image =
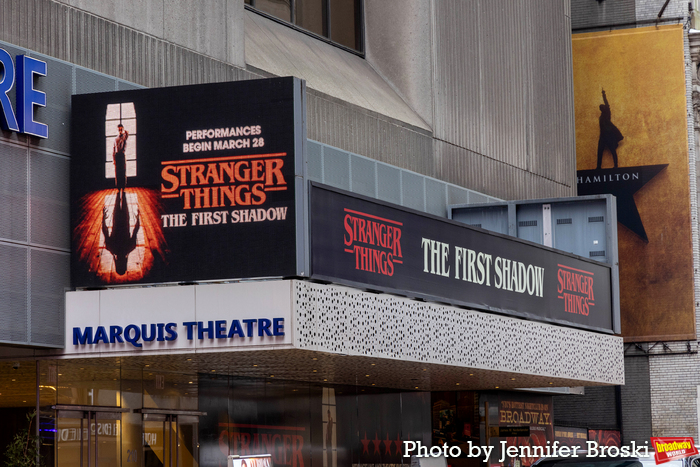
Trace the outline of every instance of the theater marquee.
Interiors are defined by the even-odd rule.
[[[297,276],[297,235],[295,183],[295,160],[303,134],[301,112],[302,82],[293,78],[273,79],[72,96],[72,198],[73,285],[79,287],[119,284],[217,280],[267,276]]]
[[[310,217],[312,278],[440,301],[595,330],[612,331],[611,267],[607,265],[509,237],[487,232],[454,222],[312,183],[310,195]]]

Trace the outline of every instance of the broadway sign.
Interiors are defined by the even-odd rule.
[[[590,329],[612,332],[611,268],[607,265],[510,237],[504,236],[313,183],[310,195],[310,214],[312,278],[422,298]]]
[[[297,274],[296,241],[295,155],[301,143],[301,82],[293,78],[272,79],[116,92],[73,96],[71,180],[72,226],[72,270],[74,287],[85,287],[118,284],[219,280],[251,277],[288,276]]]

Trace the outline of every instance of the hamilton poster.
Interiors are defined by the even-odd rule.
[[[292,78],[274,79],[116,92],[73,96],[72,105],[71,175],[72,261],[73,284],[77,287],[138,283],[178,282],[292,275],[296,273],[295,198],[295,98],[301,82]]]
[[[617,197],[621,315],[622,333],[627,341],[673,340],[695,339],[689,177],[688,134],[683,39],[683,27],[678,25],[578,34],[573,37],[573,53],[578,195],[612,193]]]

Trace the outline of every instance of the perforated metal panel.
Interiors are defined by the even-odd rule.
[[[399,169],[385,164],[377,163],[377,197],[378,199],[397,204],[401,204],[401,174]]]
[[[117,90],[123,90],[142,89],[146,87],[140,85],[121,80],[117,80]]]
[[[500,202],[501,200],[430,177],[386,164],[364,156],[352,153],[308,139],[306,157],[308,179],[367,196],[437,215],[446,218],[448,204],[481,203]]]
[[[4,244],[0,243],[0,264],[2,264],[2,273],[0,283],[0,341],[21,342],[26,342],[28,337],[27,328],[28,311],[27,292],[27,257],[28,251],[27,247]]]
[[[27,241],[27,162],[28,164],[27,149],[6,144],[0,143],[0,238],[19,241]]]
[[[37,151],[31,151],[30,156],[31,230],[30,241],[35,244],[43,245],[66,249],[70,249],[69,228],[69,159]]]
[[[51,252],[34,249],[30,251],[31,273],[31,342],[35,344],[62,346],[64,337],[64,292],[70,285],[70,255],[66,253]]]
[[[402,171],[402,185],[403,205],[417,210],[424,211],[425,209],[425,196],[424,181],[425,177],[406,171]]]
[[[73,66],[40,54],[32,53],[31,57],[47,62],[47,78],[36,80],[38,89],[46,93],[47,102],[46,107],[35,107],[35,120],[47,124],[49,128],[49,137],[45,139],[35,139],[31,141],[39,147],[68,154],[70,149],[70,120],[71,96],[73,89]]]
[[[76,68],[76,94],[82,94],[91,93],[112,91],[116,90],[116,79],[81,68]]]
[[[350,190],[349,153],[330,147],[325,147],[323,153],[323,168],[324,182],[328,184],[343,189]]]
[[[431,214],[437,215],[441,217],[446,217],[447,213],[446,187],[444,183],[431,179],[425,179],[425,211]]]
[[[352,191],[367,196],[376,197],[376,162],[354,155],[351,157],[352,185]]]

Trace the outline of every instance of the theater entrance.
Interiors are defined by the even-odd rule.
[[[121,465],[120,459],[121,439],[121,416],[127,409],[108,407],[86,406],[60,406],[53,406],[56,410],[56,467],[117,467]]]
[[[143,467],[198,467],[198,431],[199,415],[206,415],[200,412],[190,411],[173,411],[154,409],[141,409],[137,411],[143,413]]]

